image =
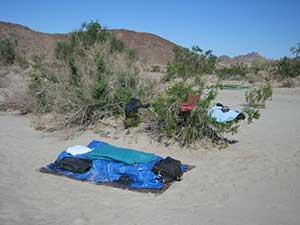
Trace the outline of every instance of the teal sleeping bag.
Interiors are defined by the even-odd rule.
[[[109,144],[104,144],[106,145],[100,145],[95,148],[90,152],[86,154],[89,158],[94,159],[100,159],[111,160],[124,163],[130,165],[138,163],[145,163],[153,161],[157,159],[156,155],[151,153],[147,153],[130,149],[117,147]]]

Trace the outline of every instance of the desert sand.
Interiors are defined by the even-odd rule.
[[[117,138],[110,137],[104,138],[91,131],[87,131],[68,140],[64,137],[56,134],[37,131],[32,128],[29,116],[20,116],[9,113],[1,113],[0,118],[0,142],[1,146],[0,157],[0,225],[7,225],[55,225],[121,224],[126,225],[170,224],[201,225],[300,225],[300,93],[299,89],[276,89],[273,97],[273,101],[268,103],[266,109],[262,110],[261,119],[250,125],[242,121],[240,132],[232,137],[239,141],[223,150],[211,149],[182,149],[173,145],[166,147],[153,141],[143,133],[135,138],[121,135]],[[186,163],[196,166],[196,168],[185,174],[182,181],[174,183],[166,192],[160,195],[140,193],[82,182],[62,177],[45,174],[36,171],[41,167],[55,160],[59,152],[75,144],[86,144],[92,139],[97,139],[109,142],[116,145],[129,147],[152,152],[164,156],[169,155]],[[226,90],[221,93],[218,101],[222,102],[233,108],[240,108],[243,101],[243,91],[234,91]]]

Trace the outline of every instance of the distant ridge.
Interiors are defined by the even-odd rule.
[[[67,39],[67,35],[63,34],[50,34],[34,31],[29,28],[22,25],[0,21],[0,40],[9,38],[12,41],[16,42],[15,50],[18,56],[23,56],[21,57],[29,58],[35,55],[40,55],[38,56],[44,55],[46,59],[51,59],[54,55],[55,46],[58,41],[62,41]]]
[[[51,59],[54,55],[55,46],[58,41],[62,41],[68,38],[68,34],[51,34],[35,31],[25,26],[7,22],[0,22],[0,40],[8,38],[16,42],[17,44],[16,51],[19,56],[30,57],[34,55],[45,55],[46,58]],[[112,29],[111,32],[115,34],[119,39],[123,41],[126,46],[135,49],[141,61],[147,64],[166,64],[174,59],[173,48],[177,45],[165,39],[153,34],[140,32],[131,31],[123,29]]]
[[[250,65],[256,62],[265,62],[269,60],[267,59],[256,52],[252,52],[244,55],[240,55],[233,57],[232,58],[226,55],[221,55],[223,56],[218,57],[218,65],[223,66],[228,66],[234,64],[240,63],[244,63],[248,65]]]
[[[136,50],[140,59],[145,62],[152,64],[166,64],[174,59],[175,56],[173,50],[176,45],[169,41],[156,35],[148,33],[131,31],[123,29],[113,29],[111,30],[116,36],[116,37],[123,41],[125,45]]]
[[[51,60],[54,56],[54,52],[57,42],[67,40],[69,34],[52,34],[35,31],[25,26],[13,23],[5,22],[0,22],[0,40],[8,38],[16,42],[16,49],[17,55],[30,58],[35,55],[42,55],[47,59]],[[156,35],[150,33],[140,32],[122,29],[113,29],[109,30],[119,39],[122,40],[127,47],[135,49],[140,61],[146,64],[153,65],[164,65],[173,60],[175,56],[173,50],[176,44]],[[266,61],[268,60],[255,51],[249,54],[236,56],[232,58],[226,55],[220,56],[218,59],[218,66],[227,66],[232,64],[241,63],[251,64],[255,61]]]

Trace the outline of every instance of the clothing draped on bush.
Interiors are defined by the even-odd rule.
[[[216,120],[217,122],[224,123],[232,121],[238,117],[238,116],[241,112],[233,110],[224,111],[223,108],[225,107],[221,106],[215,105],[208,111],[208,115],[212,118]]]

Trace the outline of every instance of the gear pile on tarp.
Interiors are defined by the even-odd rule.
[[[55,162],[50,164],[45,167],[41,168],[41,172],[67,176],[75,179],[93,182],[100,184],[109,184],[112,186],[127,188],[132,189],[161,190],[169,187],[170,182],[181,180],[182,173],[192,168],[190,166],[182,165],[181,162],[170,157],[163,158],[154,154],[135,150],[117,147],[101,141],[94,140],[86,146],[73,146],[64,151],[59,154]]]

